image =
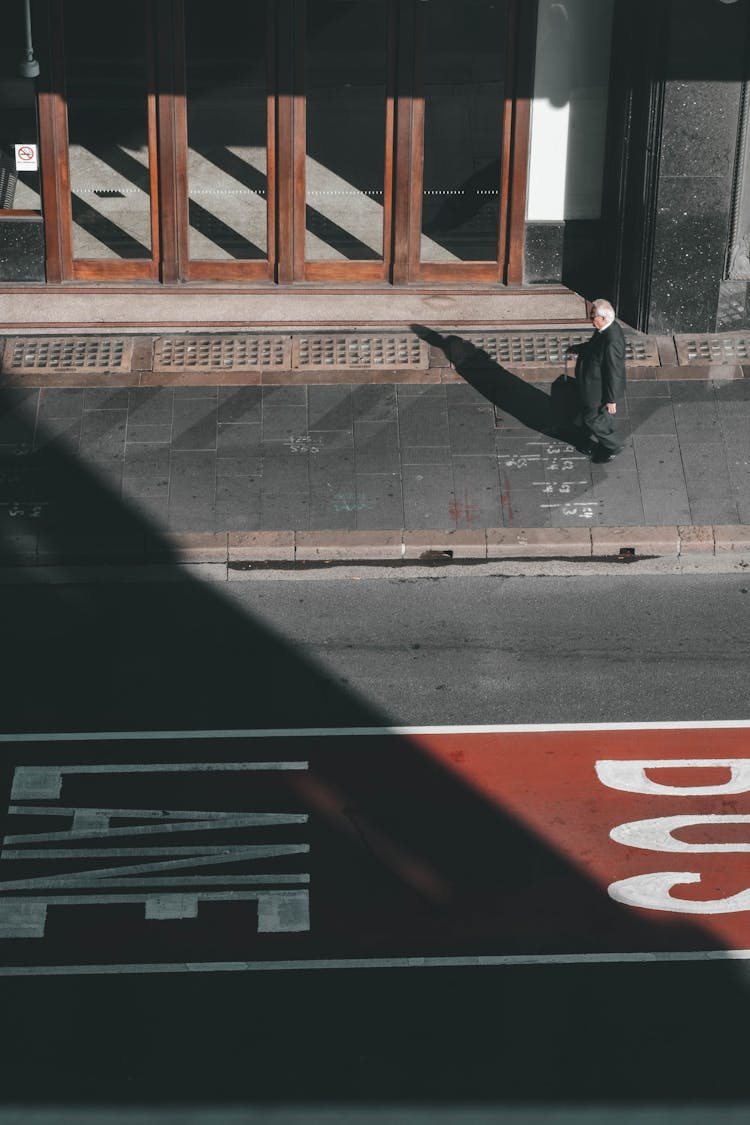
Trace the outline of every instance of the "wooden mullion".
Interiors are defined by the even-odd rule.
[[[147,56],[147,145],[149,161],[149,180],[151,235],[151,258],[157,270],[161,258],[159,208],[159,179],[157,125],[157,65],[156,54],[157,20],[154,10],[154,0],[150,0],[145,9],[145,29]]]
[[[293,280],[305,280],[306,206],[306,91],[305,63],[307,0],[296,0],[292,33],[293,51],[293,92],[292,101],[294,221],[292,225],[293,249]]]
[[[397,87],[397,40],[396,29],[397,7],[395,0],[388,0],[387,15],[386,50],[386,66],[385,145],[383,197],[383,279],[391,276],[393,253],[393,239],[394,231],[393,208],[395,126],[395,106]]]
[[[67,118],[65,99],[64,44],[62,10],[62,0],[51,0],[48,17],[43,26],[49,64],[49,74],[43,74],[38,99],[41,166],[41,190],[45,223],[46,278],[48,283],[57,284],[71,277],[71,227],[72,219],[69,176]]]
[[[277,178],[278,174],[277,159],[276,97],[278,56],[277,45],[277,30],[274,16],[275,4],[270,0],[266,0],[266,162],[267,166],[266,187],[267,262],[265,274],[270,278],[274,270],[278,252],[277,235]]]
[[[292,282],[294,275],[294,111],[293,32],[294,28],[295,0],[276,0],[276,65],[275,69],[276,95],[276,199],[275,222],[276,238],[275,279],[282,284]]]
[[[502,201],[500,220],[501,239],[499,249],[501,279],[507,285],[520,285],[523,281],[523,268],[528,169],[536,23],[536,6],[523,4],[518,0],[510,0],[512,10],[509,16],[508,41],[509,73],[507,77],[504,130],[507,138],[507,164],[505,160],[506,147],[504,143]]]
[[[158,67],[160,79],[157,100],[158,156],[157,164],[160,235],[160,277],[165,284],[173,284],[184,276],[184,265],[181,252],[186,239],[180,227],[183,220],[181,186],[186,180],[186,155],[184,142],[180,144],[179,138],[184,136],[184,50],[183,46],[184,12],[183,0],[157,0]]]
[[[392,278],[394,284],[404,284],[414,279],[419,270],[419,232],[421,215],[423,107],[420,95],[421,74],[418,55],[417,5],[415,0],[406,0],[401,4],[398,43],[399,53],[397,79],[395,171],[394,180],[394,244]]]

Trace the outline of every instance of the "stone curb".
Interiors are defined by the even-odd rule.
[[[44,535],[13,535],[0,544],[0,567],[81,565],[196,566],[214,564],[238,572],[264,563],[422,561],[436,560],[571,559],[618,557],[691,557],[702,555],[750,554],[750,525],[649,526],[498,529],[283,531],[183,533],[165,532],[157,536],[121,538],[93,534],[52,539]]]

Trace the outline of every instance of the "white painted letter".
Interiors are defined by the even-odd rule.
[[[679,899],[671,896],[670,889],[681,884],[698,883],[701,877],[697,872],[660,872],[631,877],[611,884],[608,888],[608,894],[612,899],[625,905],[655,910],[694,914],[722,914],[750,910],[750,888],[722,899],[704,901]]]
[[[690,843],[674,838],[672,833],[678,829],[696,825],[729,824],[750,824],[750,815],[691,814],[633,821],[621,824],[611,830],[610,836],[613,840],[626,846],[635,847],[653,851],[676,852],[750,852],[750,843]]]
[[[621,760],[602,760],[595,763],[597,775],[603,784],[614,789],[646,795],[666,795],[679,796],[732,794],[750,792],[750,758],[724,758],[720,759],[665,759],[629,761]],[[688,786],[672,785],[650,780],[646,775],[647,769],[684,768],[721,768],[730,771],[730,778],[720,784]]]

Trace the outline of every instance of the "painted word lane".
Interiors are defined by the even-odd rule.
[[[750,951],[750,723],[678,724],[664,725],[364,729],[360,730],[151,732],[1,736],[0,970],[1,974],[384,967],[743,957]]]

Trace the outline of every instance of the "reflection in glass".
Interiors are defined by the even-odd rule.
[[[24,56],[25,26],[23,4],[3,4],[2,40],[0,44],[0,210],[41,210],[39,172],[19,171],[16,166],[15,144],[37,144],[38,132],[36,109],[36,83],[18,79],[18,62]]]
[[[495,261],[498,250],[500,192],[500,162],[504,100],[506,3],[495,0],[430,0],[429,4],[419,5],[423,21],[425,130],[421,257],[426,262],[456,261]]]
[[[148,78],[146,0],[130,0],[125,6],[107,5],[106,34],[101,21],[101,4],[96,0],[66,0],[64,6],[65,28],[65,60],[68,115],[70,180],[73,221],[73,257],[94,259],[113,258],[147,259],[151,258],[151,215],[147,104]]]
[[[383,206],[385,167],[385,124],[387,61],[387,0],[307,0],[306,85],[307,154],[305,169],[306,193],[306,259],[311,261],[332,260],[381,260],[383,256]]]
[[[264,0],[239,5],[231,0],[186,0],[186,66],[188,145],[189,251],[191,259],[210,260],[233,259],[263,259],[267,257],[266,6]]]
[[[41,210],[41,203],[39,185],[39,172],[26,172],[16,170],[15,142],[0,139],[0,210]],[[36,126],[33,128],[17,129],[12,135],[21,137],[32,144],[36,143]]]

